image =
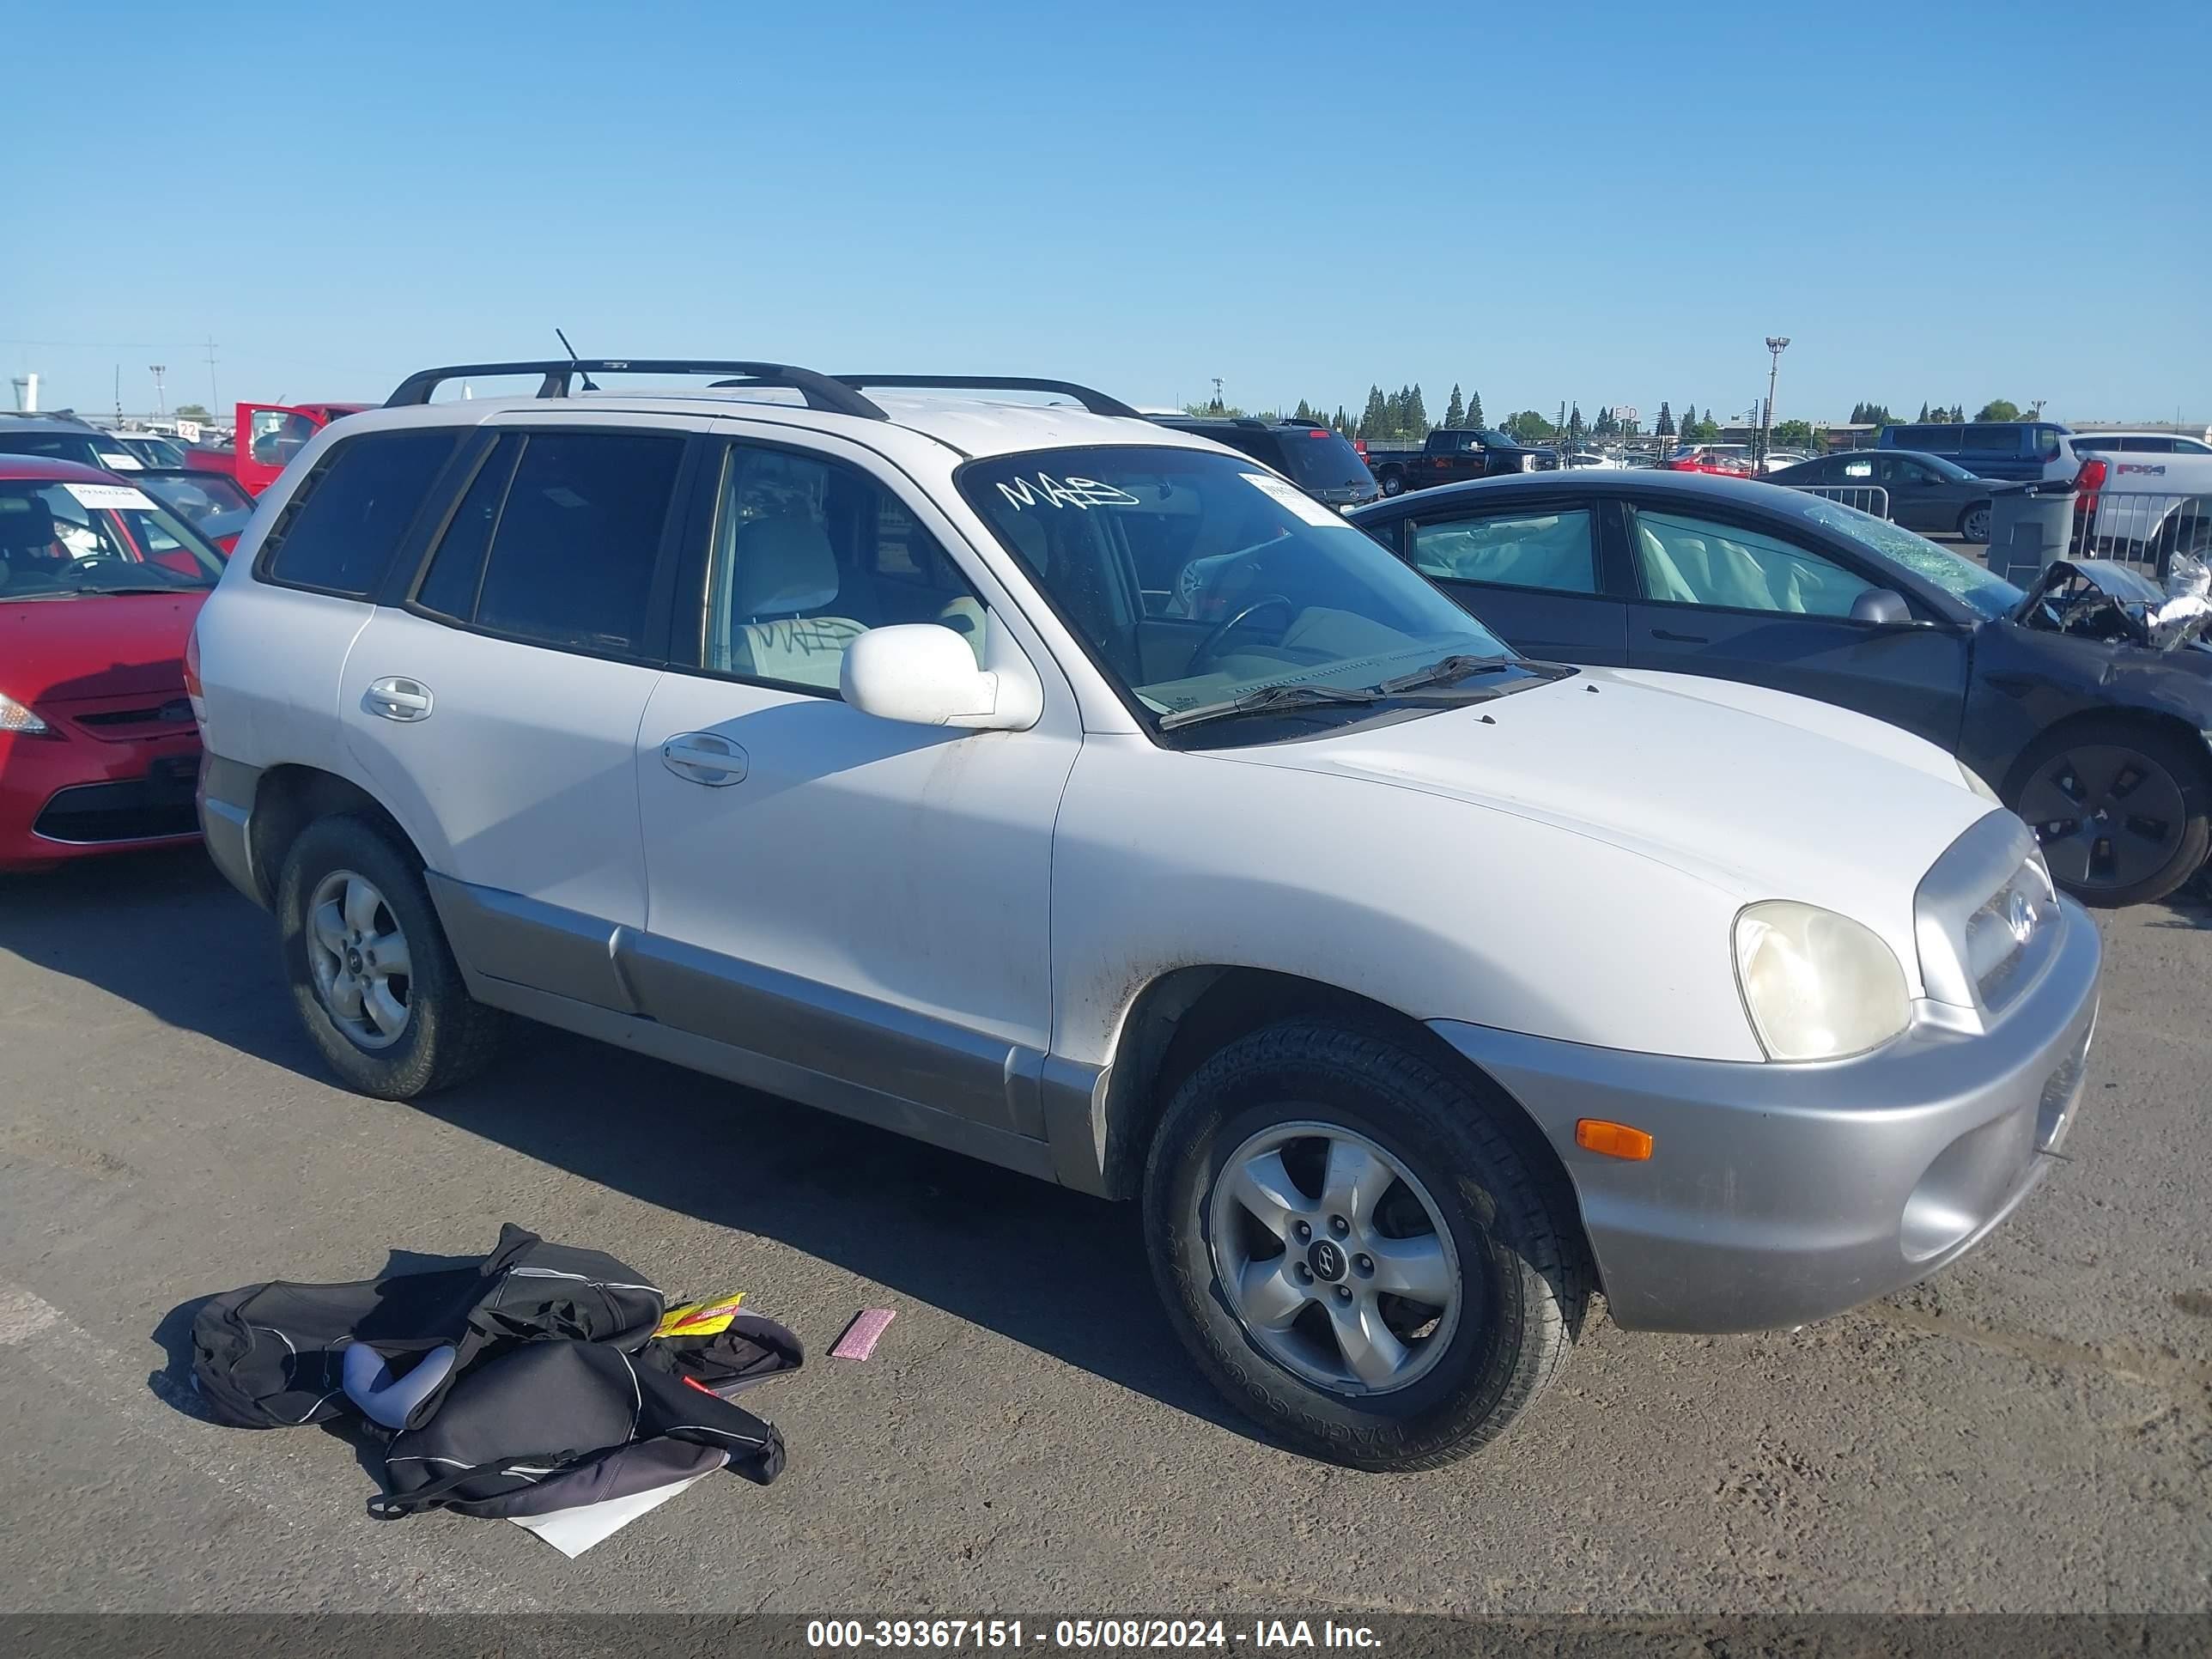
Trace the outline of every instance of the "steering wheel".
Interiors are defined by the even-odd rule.
[[[1186,668],[1186,675],[1194,675],[1201,671],[1201,665],[1209,663],[1226,637],[1257,613],[1279,607],[1288,613],[1286,622],[1296,620],[1297,607],[1288,597],[1279,593],[1268,593],[1248,604],[1211,630],[1194,651]]]

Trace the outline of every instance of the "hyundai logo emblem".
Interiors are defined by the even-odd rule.
[[[2033,902],[2026,893],[2016,890],[2010,895],[2006,918],[2008,927],[2017,945],[2025,945],[2033,933],[2038,920],[2038,913]]]

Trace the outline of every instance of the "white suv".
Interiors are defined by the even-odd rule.
[[[1108,1197],[1140,1198],[1158,1286],[1195,1360],[1230,1397],[1297,1446],[1370,1468],[1442,1463],[1497,1434],[1554,1373],[1598,1288],[1624,1327],[1726,1332],[1826,1316],[1925,1275],[1974,1244],[2048,1170],[2077,1102],[2098,994],[2097,933],[2052,887],[2027,830],[1936,747],[1843,709],[1723,682],[1525,661],[1371,540],[1253,459],[1064,384],[823,376],[769,364],[477,365],[428,373],[311,442],[270,490],[198,623],[192,675],[204,725],[203,822],[216,862],[276,917],[297,1009],[329,1063],[364,1093],[411,1098],[481,1068],[511,1014],[571,1029]],[[722,374],[705,392],[627,395],[575,384],[623,369]],[[538,398],[430,404],[435,382],[542,371]]]

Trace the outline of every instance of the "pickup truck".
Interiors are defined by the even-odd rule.
[[[1495,428],[1439,428],[1431,431],[1420,447],[1366,447],[1365,459],[1384,495],[1394,495],[1413,489],[1504,474],[1556,469],[1559,462],[1553,452],[1525,447]]]
[[[186,465],[193,470],[221,471],[234,476],[249,494],[257,496],[276,479],[292,456],[332,421],[373,406],[355,402],[326,402],[290,405],[240,403],[235,405],[234,442],[228,449],[197,445],[187,451]]]
[[[2161,580],[2177,554],[2212,562],[2212,456],[2185,453],[2090,453],[2083,458],[2078,470],[2073,550],[2076,556],[2108,558],[2150,565]]]

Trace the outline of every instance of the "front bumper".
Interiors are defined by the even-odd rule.
[[[60,740],[44,737],[0,737],[0,868],[40,868],[60,861],[187,843],[198,834],[192,813],[192,775],[197,764],[197,735],[190,727],[148,739],[101,742],[68,730]]]
[[[1559,1152],[1573,1181],[1611,1314],[1623,1328],[1711,1333],[1778,1328],[1839,1312],[1928,1276],[1973,1246],[2010,1212],[2047,1172],[2076,1112],[2098,1004],[2101,949],[2094,924],[2077,904],[2063,900],[2063,937],[2041,976],[1984,1035],[1963,1036],[1922,1024],[1868,1056],[1812,1065],[1711,1061],[1626,1053],[1438,1020],[1432,1027],[1522,1103]],[[1583,1116],[1629,1123],[1654,1136],[1651,1159],[1632,1164],[1587,1152],[1575,1144],[1575,1121]]]

